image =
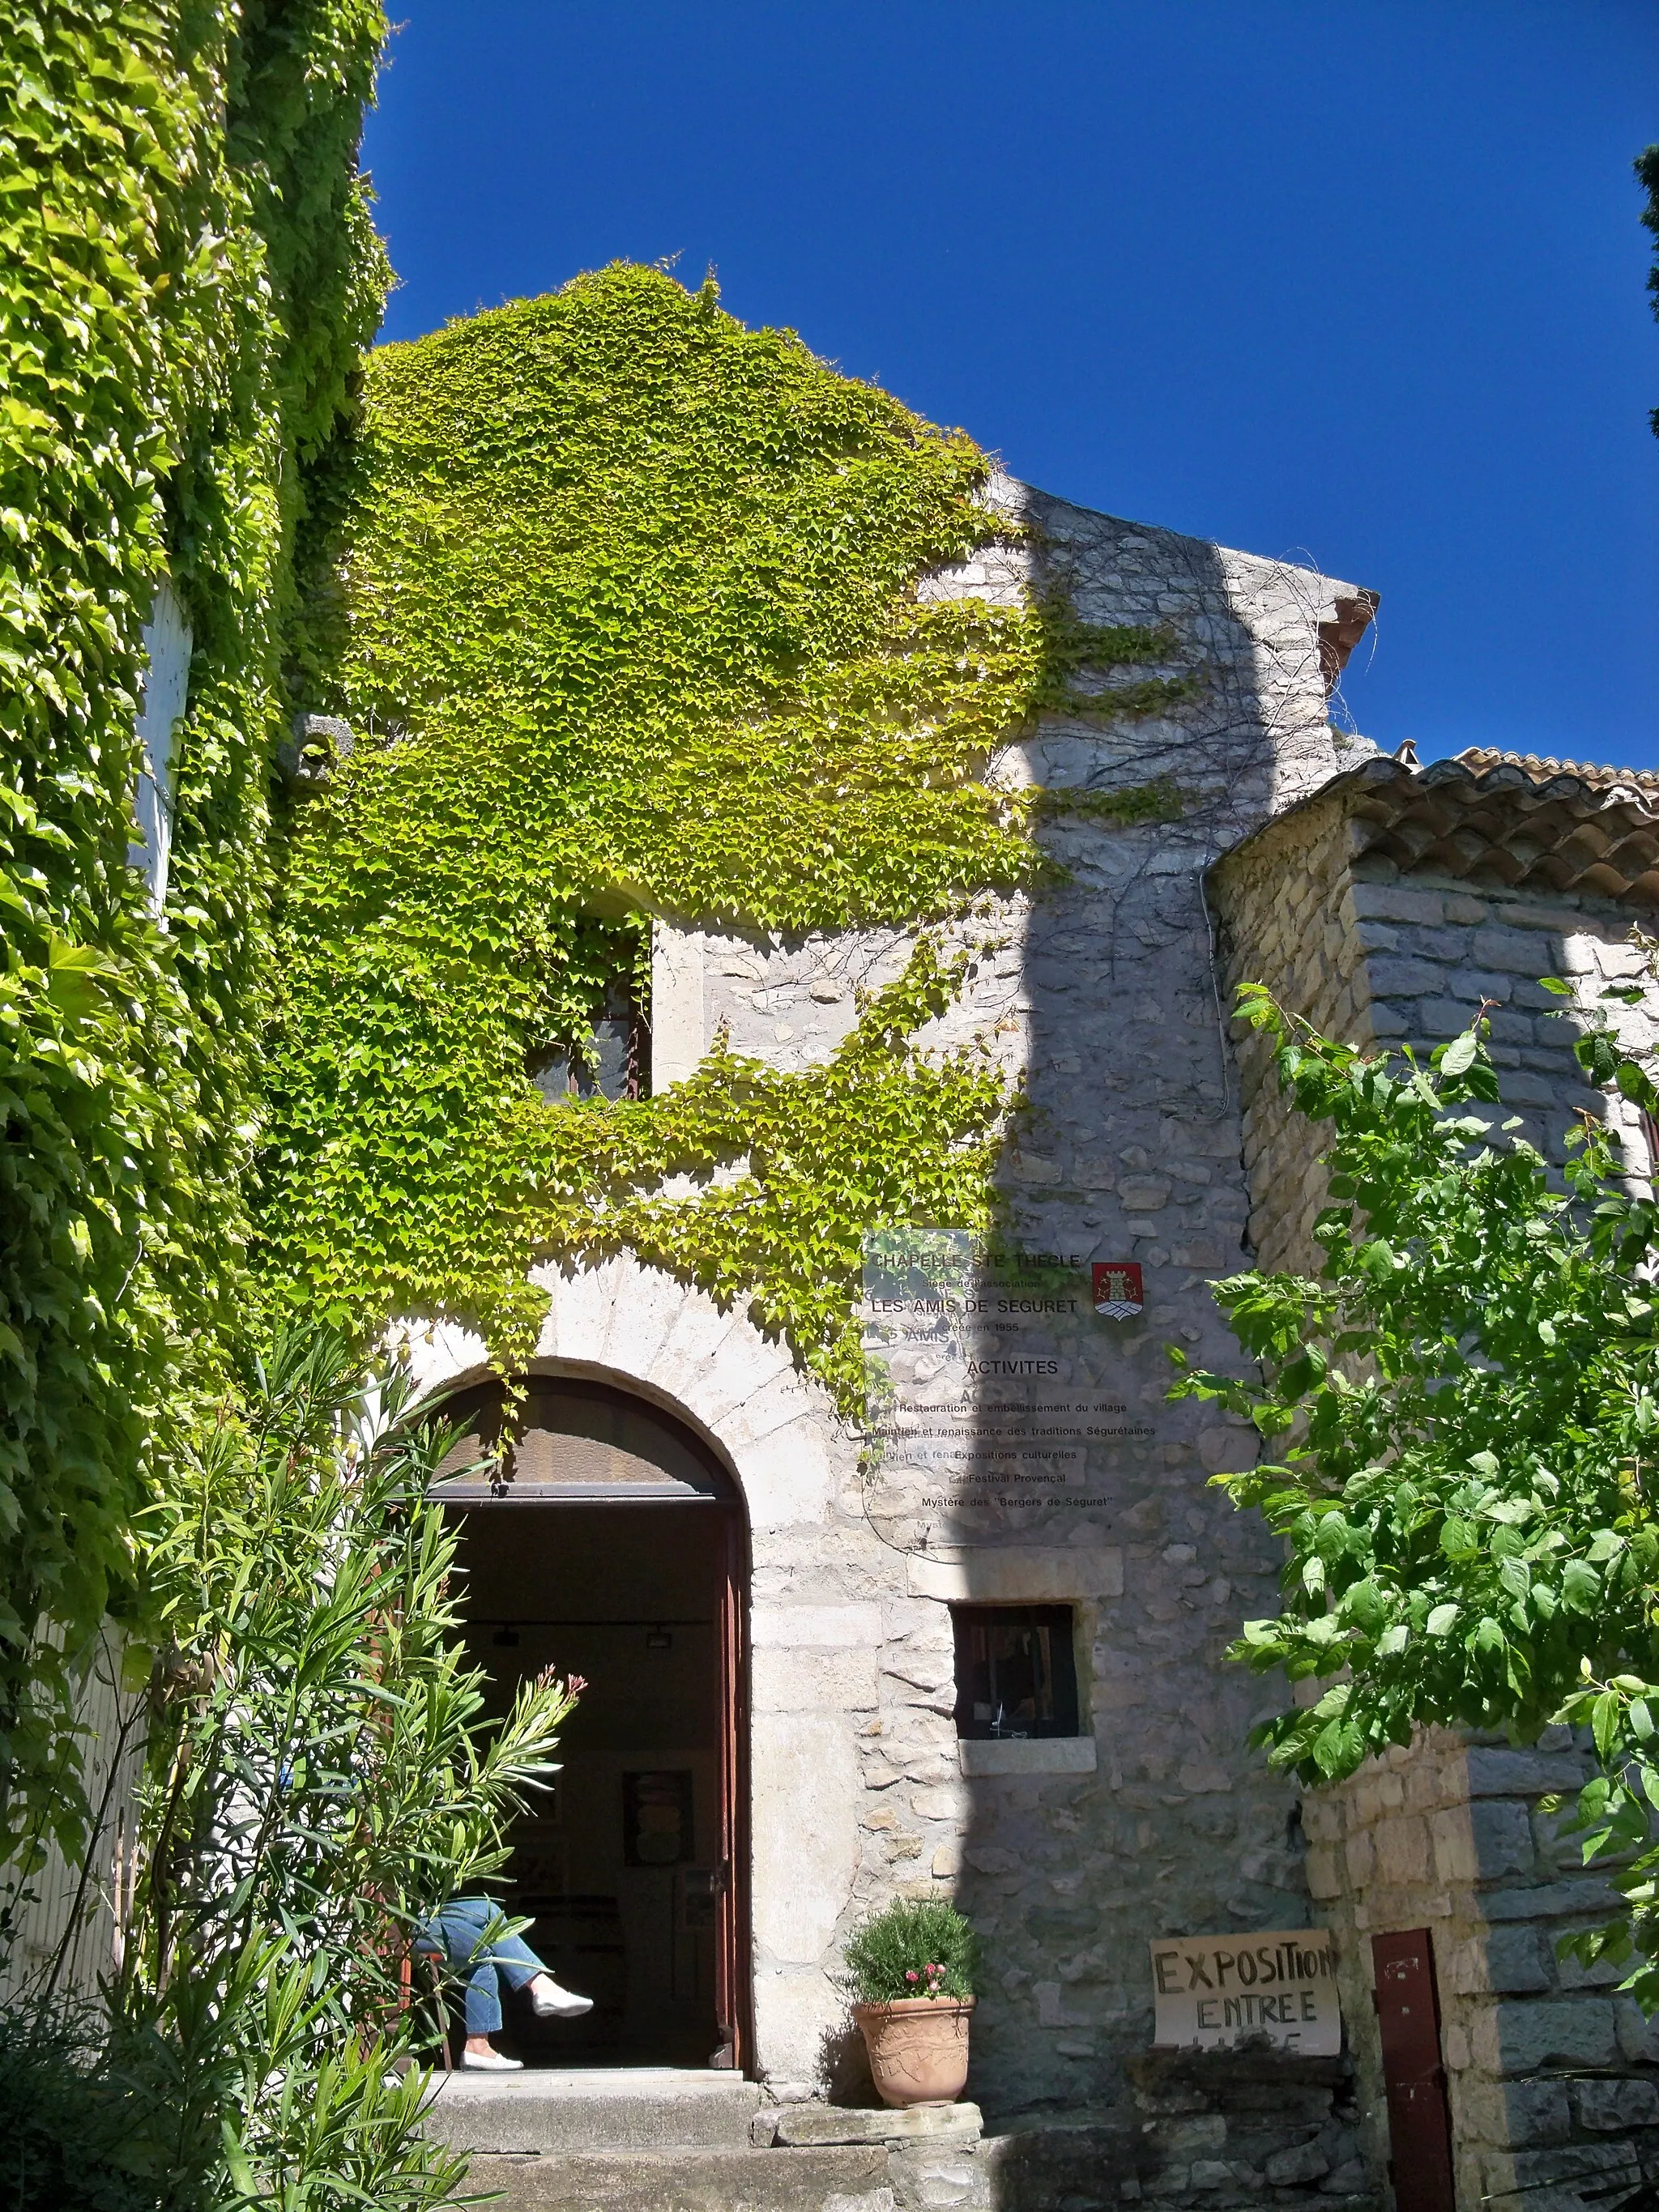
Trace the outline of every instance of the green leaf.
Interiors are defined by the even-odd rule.
[[[1563,1571],[1561,1581],[1561,1601],[1565,1607],[1583,1613],[1589,1613],[1595,1608],[1601,1595],[1601,1578],[1593,1567],[1580,1559],[1568,1561]]]
[[[1591,1711],[1591,1728],[1598,1754],[1604,1765],[1610,1762],[1618,1740],[1621,1702],[1617,1692],[1607,1691],[1596,1698]]]

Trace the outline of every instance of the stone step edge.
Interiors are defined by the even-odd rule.
[[[804,2104],[762,2108],[750,2121],[750,2140],[758,2148],[803,2148],[845,2145],[898,2146],[917,2142],[962,2145],[979,2142],[983,2133],[982,2114],[975,2103],[957,2101],[921,2105],[905,2108],[863,2108]]]
[[[689,2176],[736,2169],[748,2174],[826,2172],[831,2175],[886,2177],[888,2147],[873,2144],[796,2146],[782,2159],[750,2145],[690,2146],[611,2150],[507,2150],[468,2153],[469,2170],[493,2168],[544,2171],[579,2179],[583,2173],[616,2173],[684,2171]]]

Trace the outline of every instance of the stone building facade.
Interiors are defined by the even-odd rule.
[[[1585,1095],[1538,975],[1627,972],[1626,932],[1659,840],[1659,786],[1475,757],[1420,771],[1334,727],[1328,696],[1376,599],[1314,573],[1081,510],[1003,479],[994,495],[1032,527],[1022,544],[932,580],[933,594],[1064,591],[1085,622],[1160,625],[1183,693],[1155,715],[1049,715],[992,764],[995,776],[1046,787],[1044,840],[1062,871],[1042,891],[988,902],[950,933],[975,956],[959,999],[925,1041],[984,1044],[1030,1099],[1001,1170],[1010,1229],[1026,1251],[1139,1268],[1142,1301],[1077,1355],[1074,1386],[1109,1392],[1123,1419],[1054,1492],[952,1513],[892,1486],[787,1352],[736,1311],[631,1259],[540,1271],[550,1302],[534,1371],[629,1391],[693,1431],[740,1489],[748,1528],[744,1741],[753,2070],[778,2107],[866,2095],[838,1969],[851,1927],[892,1895],[952,1899],[974,1918],[987,1954],[970,2084],[993,2131],[917,2203],[1376,2203],[1386,2189],[1386,2147],[1366,1938],[1389,1925],[1432,1929],[1465,2207],[1492,2195],[1553,2206],[1659,2160],[1659,2047],[1600,1983],[1555,1966],[1551,1936],[1597,1903],[1531,1807],[1576,1764],[1565,1743],[1525,1754],[1440,1737],[1305,1803],[1245,1742],[1271,1698],[1221,1655],[1243,1620],[1274,1609],[1279,1559],[1266,1530],[1208,1486],[1250,1438],[1202,1406],[1165,1402],[1168,1342],[1212,1366],[1237,1358],[1206,1285],[1250,1260],[1297,1265],[1319,1188],[1316,1144],[1286,1118],[1227,1016],[1233,984],[1254,976],[1320,1022],[1379,1044],[1453,1035],[1486,999],[1513,1106],[1553,1130]],[[653,1085],[683,1077],[724,1027],[736,1048],[786,1071],[822,1061],[855,1019],[854,993],[896,975],[915,941],[900,930],[797,936],[710,929],[669,913],[655,918]],[[1309,1928],[1336,1931],[1346,2021],[1344,2057],[1155,2053],[1151,1937]],[[1079,1703],[1073,1734],[961,1736],[957,1615],[977,1607],[1049,1608],[1067,1624]],[[483,1346],[447,1327],[414,1332],[422,1377],[435,1389],[478,1381]],[[1152,791],[1166,798],[1146,820],[1100,802]]]
[[[1228,984],[1256,977],[1326,1030],[1365,1045],[1431,1049],[1486,1008],[1505,1115],[1519,1117],[1522,1134],[1559,1161],[1563,1132],[1579,1113],[1613,1121],[1634,1188],[1648,1188],[1653,1137],[1628,1103],[1587,1088],[1571,1050],[1574,1031],[1539,977],[1572,981],[1587,1003],[1644,969],[1631,930],[1650,921],[1659,883],[1659,778],[1474,750],[1424,769],[1379,757],[1346,772],[1227,855],[1212,873],[1212,893],[1227,938]],[[1564,1729],[1528,1748],[1437,1730],[1303,1804],[1309,1891],[1316,1910],[1344,1936],[1339,1948],[1370,2160],[1386,2170],[1386,2121],[1379,2050],[1368,2027],[1370,1936],[1393,1928],[1432,1929],[1460,2203],[1614,2201],[1651,2173],[1659,2152],[1659,2039],[1607,1968],[1590,1974],[1555,1955],[1559,1935],[1606,1917],[1614,1894],[1537,1806],[1541,1796],[1575,1790],[1590,1769]],[[1309,1227],[1323,1194],[1316,1132],[1286,1115],[1255,1036],[1242,1046],[1251,1243],[1264,1265],[1306,1269],[1315,1262]],[[1627,1045],[1650,1049],[1654,1027],[1643,1009],[1614,1009]]]

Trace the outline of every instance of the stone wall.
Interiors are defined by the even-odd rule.
[[[1304,1805],[1310,1891],[1347,1938],[1340,1948],[1349,2018],[1364,2020],[1370,1987],[1370,1935],[1420,1926],[1431,1930],[1443,2014],[1443,2037],[1461,2204],[1472,2208],[1494,2199],[1557,2212],[1659,2176],[1659,2033],[1613,1986],[1620,1976],[1610,1966],[1585,1971],[1556,1955],[1559,1936],[1605,1918],[1616,1897],[1537,1802],[1546,1793],[1574,1791],[1593,1767],[1564,1729],[1552,1729],[1532,1748],[1512,1748],[1502,1738],[1430,1729],[1339,1787],[1312,1793]],[[1373,2036],[1355,2039],[1370,2148],[1386,2153],[1380,2062]]]
[[[1563,1133],[1580,1112],[1613,1121],[1633,1176],[1644,1181],[1650,1163],[1636,1111],[1586,1085],[1571,1054],[1575,1027],[1538,979],[1550,975],[1575,983],[1585,1005],[1599,1003],[1602,988],[1639,974],[1643,956],[1631,942],[1632,908],[1577,893],[1543,896],[1426,874],[1401,877],[1392,862],[1365,848],[1365,825],[1349,812],[1352,793],[1338,786],[1289,811],[1222,859],[1210,873],[1210,893],[1223,927],[1223,969],[1230,1003],[1243,981],[1265,981],[1285,1006],[1330,1035],[1364,1048],[1410,1047],[1422,1055],[1468,1027],[1485,1005],[1505,1114],[1520,1117],[1520,1133],[1559,1163]],[[1245,1151],[1251,1196],[1250,1236],[1261,1266],[1308,1269],[1318,1262],[1308,1231],[1322,1197],[1322,1133],[1290,1113],[1279,1092],[1263,1040],[1235,1023],[1243,1097]],[[1607,1008],[1630,1045],[1651,1050],[1659,1030],[1641,1010]]]
[[[1339,1787],[1311,1793],[1303,1804],[1310,1893],[1338,1936],[1345,2010],[1358,2065],[1363,2134],[1374,2161],[1388,2153],[1381,2057],[1371,2014],[1371,1933],[1425,1926],[1432,1931],[1462,2203],[1470,2210],[1494,2196],[1554,2209],[1635,2182],[1659,2161],[1659,2039],[1611,1989],[1613,1970],[1587,1975],[1556,1959],[1556,1938],[1593,1922],[1613,1898],[1536,1807],[1541,1794],[1576,1788],[1587,1764],[1559,1729],[1531,1751],[1433,1729]],[[1580,1111],[1613,1119],[1637,1175],[1650,1167],[1636,1115],[1585,1085],[1570,1051],[1574,1030],[1537,979],[1549,974],[1577,982],[1585,1001],[1639,969],[1627,908],[1583,896],[1541,896],[1400,870],[1375,850],[1340,782],[1271,823],[1212,872],[1212,895],[1223,921],[1228,988],[1257,980],[1318,1027],[1364,1048],[1408,1044],[1421,1054],[1467,1028],[1485,1003],[1507,1114],[1519,1115],[1523,1135],[1559,1162],[1564,1129]],[[1251,1234],[1261,1265],[1311,1270],[1319,1259],[1307,1231],[1323,1193],[1322,1132],[1287,1112],[1261,1038],[1248,1033],[1239,1042],[1245,1157],[1252,1200]],[[1633,1045],[1654,1041],[1644,1018],[1618,1009],[1619,1025]]]
[[[1340,805],[1314,801],[1275,821],[1223,860],[1212,869],[1208,889],[1222,924],[1221,982],[1230,1012],[1243,984],[1263,983],[1285,1007],[1327,1034],[1368,1049],[1376,1042],[1366,953],[1370,940],[1355,905],[1349,825]],[[1279,1089],[1269,1038],[1236,1018],[1231,1025],[1239,1068],[1244,1159],[1250,1196],[1249,1237],[1255,1264],[1267,1269],[1315,1273],[1322,1257],[1310,1232],[1325,1196],[1324,1131],[1296,1115]]]
[[[990,1980],[975,2026],[974,2092],[996,2113],[1066,2107],[1129,2109],[1129,2066],[1152,2039],[1147,1939],[1157,1933],[1304,1924],[1308,1911],[1291,1792],[1245,1745],[1260,1690],[1220,1657],[1243,1618],[1273,1605],[1275,1559],[1264,1531],[1207,1490],[1208,1474],[1246,1443],[1203,1407],[1165,1406],[1170,1337],[1212,1364],[1231,1354],[1206,1285],[1243,1259],[1245,1217],[1237,1091],[1216,993],[1203,872],[1219,850],[1334,771],[1342,758],[1327,719],[1319,630],[1346,590],[1311,574],[1069,507],[1004,482],[995,495],[1033,529],[1033,539],[933,580],[929,593],[1064,589],[1086,621],[1169,624],[1171,670],[1196,676],[1194,696],[1153,719],[1049,718],[994,765],[1002,781],[1095,793],[1168,779],[1183,795],[1178,820],[1128,830],[1060,811],[1043,834],[1066,879],[1041,898],[996,901],[951,933],[981,951],[960,1001],[924,1040],[935,1047],[981,1040],[1031,1098],[1003,1170],[1010,1224],[1027,1248],[1142,1262],[1147,1310],[1121,1333],[1115,1387],[1158,1435],[1117,1455],[1097,1510],[1065,1515],[1013,1510],[970,1549],[923,1553],[866,1498],[864,1526],[842,1528],[817,1571],[804,1544],[757,1577],[756,1603],[818,1602],[815,1572],[835,1571],[843,1600],[883,1606],[874,1707],[857,1720],[861,1853],[847,1924],[895,1893],[956,1896],[984,1936]],[[658,931],[659,1020],[675,1038],[725,1025],[736,1048],[785,1070],[821,1062],[855,1019],[854,994],[896,974],[914,939],[902,930],[787,938],[675,928]],[[1087,1741],[970,1747],[1007,1765],[967,1772],[954,1726],[950,1599],[1073,1603]],[[830,2053],[844,2087],[855,2087],[860,2056],[853,2041]]]
[[[1114,2116],[1081,2112],[1034,2116],[985,2131],[973,2104],[893,2112],[762,2109],[752,2125],[756,2142],[801,2148],[831,2143],[887,2143],[889,2185],[898,2212],[1112,2212],[1142,2203],[1163,2212],[1234,2212],[1271,2204],[1279,2212],[1373,2212],[1369,2174],[1358,2147],[1351,2075],[1344,2062],[1255,2049],[1202,2054],[1148,2051],[1130,2061],[1127,2109]]]
[[[1192,678],[1192,690],[1156,716],[1054,715],[1001,752],[989,771],[1007,783],[1046,786],[1054,811],[1042,834],[1064,876],[1041,896],[991,901],[950,933],[977,949],[973,975],[927,1043],[983,1042],[1030,1098],[1002,1170],[1009,1226],[1028,1249],[1142,1263],[1147,1305],[1110,1339],[1111,1386],[1153,1434],[1109,1448],[1091,1468],[1083,1510],[1011,1505],[969,1542],[939,1545],[892,1516],[858,1472],[858,1441],[746,1321],[628,1261],[544,1278],[554,1298],[541,1361],[645,1387],[723,1448],[751,1504],[753,1891],[758,2062],[779,2097],[860,2094],[860,2057],[836,1979],[841,1946],[856,1921],[896,1893],[957,1898],[979,1926],[988,1957],[970,2087],[996,2118],[1083,2109],[1139,2127],[1133,2071],[1152,2039],[1150,1937],[1308,1924],[1294,1792],[1246,1746],[1261,1687],[1221,1657],[1243,1619],[1273,1606],[1277,1560],[1266,1531],[1207,1488],[1209,1474],[1249,1443],[1207,1408],[1164,1403],[1170,1338],[1210,1364],[1231,1356],[1206,1281],[1243,1258],[1246,1212],[1237,1089],[1214,978],[1204,873],[1218,854],[1336,772],[1343,757],[1326,716],[1327,636],[1364,597],[1312,574],[1070,507],[1003,481],[994,495],[1028,528],[1024,539],[929,583],[929,594],[1064,590],[1085,621],[1167,624],[1170,672]],[[915,936],[892,929],[798,937],[711,930],[665,914],[655,929],[653,1080],[684,1075],[723,1023],[735,1047],[783,1070],[820,1063],[855,1019],[854,994],[898,972]],[[1073,1604],[1085,1733],[1076,1740],[959,1746],[953,1720],[952,1598]],[[1127,828],[1066,809],[1065,794],[1139,789],[1161,777],[1178,791],[1177,819]]]

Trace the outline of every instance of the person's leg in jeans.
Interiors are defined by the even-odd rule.
[[[519,1936],[506,1934],[492,1937],[484,1949],[476,1954],[482,1964],[492,1968],[514,1991],[524,1988],[546,1975],[545,1965]],[[500,2024],[498,1996],[496,2028]]]
[[[465,2009],[468,2050],[482,2045],[504,2027],[496,1966],[485,1958],[472,1966],[465,1984]],[[465,1960],[456,1961],[452,1955],[452,1963],[465,1966]]]
[[[489,2039],[503,2025],[499,1989],[502,1976],[514,1990],[528,1987],[538,2016],[575,2017],[591,2008],[591,2001],[562,1990],[548,1973],[541,1960],[520,1937],[503,1932],[485,1941],[486,1931],[502,1917],[493,1901],[481,1897],[453,1900],[416,1931],[416,1942],[441,1948],[453,1967],[468,1972],[465,2000],[466,2041],[464,2063],[476,2067],[516,2068],[519,2062],[507,2060],[494,2051]]]

